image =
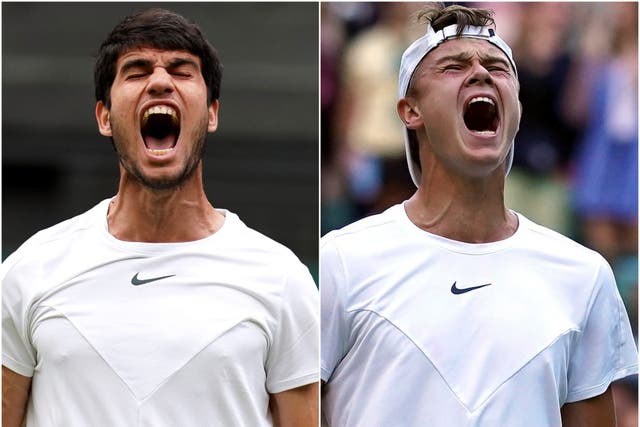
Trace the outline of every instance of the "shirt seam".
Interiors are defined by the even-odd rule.
[[[271,384],[267,384],[267,388],[270,394],[278,393],[312,383],[318,382],[318,372],[318,371],[305,373],[289,379],[277,381]]]
[[[33,377],[35,371],[35,367],[23,363],[19,361],[7,354],[7,353],[3,352],[2,355],[3,359],[2,361],[2,365],[13,371],[24,376]],[[7,361],[11,362],[8,364],[5,362]],[[17,367],[20,369],[13,369]]]
[[[616,379],[622,378],[633,373],[634,370],[637,370],[638,364],[634,363],[620,368],[615,368],[608,371],[606,375],[603,376],[603,380],[598,384],[582,388],[567,392],[566,402],[569,403],[586,399],[596,396],[602,393],[607,386]],[[602,391],[599,393],[591,393],[598,390]]]
[[[358,309],[349,310],[348,312],[355,312],[364,311],[369,312],[385,320],[409,340],[428,361],[446,385],[447,387],[455,398],[466,411],[467,413],[472,414],[484,406],[508,381],[520,372],[527,366],[537,357],[557,342],[564,336],[572,332],[580,332],[574,328],[569,328],[560,333],[547,345],[535,354],[497,386],[495,388],[487,397],[487,398],[477,404],[476,407],[470,409],[465,403],[461,401],[458,395],[453,389],[442,373],[435,364],[416,342],[416,341],[401,329],[392,321],[385,316],[371,309],[360,308]]]
[[[122,383],[129,391],[136,402],[141,402],[136,396],[134,392],[129,385],[117,372],[88,339],[69,317],[65,314],[54,307],[49,305],[44,304],[40,306],[52,309],[67,321],[85,342],[94,352],[105,364]]]

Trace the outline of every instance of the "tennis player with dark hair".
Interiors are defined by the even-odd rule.
[[[599,254],[533,222],[504,206],[504,185],[511,163],[522,110],[518,99],[519,85],[515,61],[508,45],[497,35],[490,10],[435,5],[426,9],[427,32],[406,50],[400,64],[398,113],[406,128],[405,142],[409,169],[418,191],[406,202],[326,235],[321,244],[321,363],[323,424],[328,426],[533,427],[615,427],[611,382],[637,372],[637,353],[626,313],[609,265]]]
[[[318,336],[317,290],[307,269],[289,249],[248,228],[233,212],[213,208],[203,192],[202,159],[206,134],[217,130],[221,68],[218,56],[198,27],[181,16],[165,10],[153,9],[130,16],[118,24],[100,47],[95,69],[96,117],[100,134],[111,138],[119,159],[120,180],[117,194],[83,214],[35,234],[2,265],[3,391],[3,426],[54,426],[317,426]]]

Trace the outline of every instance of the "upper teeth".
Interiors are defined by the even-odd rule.
[[[147,121],[150,115],[159,114],[163,114],[170,115],[174,123],[177,124],[179,123],[178,117],[176,111],[172,107],[164,105],[157,105],[151,107],[145,111],[142,119],[143,125]]]
[[[470,104],[477,102],[486,102],[490,104],[491,105],[495,105],[494,101],[491,99],[487,97],[473,97],[469,103]]]

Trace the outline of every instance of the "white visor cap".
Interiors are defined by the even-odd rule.
[[[485,40],[499,48],[508,58],[517,77],[517,71],[510,47],[500,37],[496,35],[494,29],[488,26],[465,26],[459,36],[457,34],[458,26],[454,24],[435,32],[432,27],[428,24],[426,34],[412,43],[405,51],[402,56],[399,74],[399,90],[398,95],[400,99],[405,97],[413,74],[421,61],[429,52],[447,40],[458,38],[472,38]],[[418,187],[421,180],[421,172],[419,158],[413,158],[411,154],[409,129],[405,128],[404,137],[406,156],[410,174],[414,184]],[[506,174],[510,171],[513,161],[514,144],[513,140],[508,154]]]

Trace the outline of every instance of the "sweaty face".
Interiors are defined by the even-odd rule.
[[[429,160],[423,168],[435,167],[439,164],[464,175],[475,176],[485,176],[503,165],[519,125],[520,107],[518,99],[518,82],[506,56],[501,50],[484,40],[462,38],[445,42],[428,54],[417,68],[412,79],[412,89],[407,97],[417,112],[417,118],[409,127],[416,130],[426,142]]]
[[[191,177],[199,164],[203,154],[206,133],[215,131],[217,127],[217,100],[207,106],[207,89],[200,68],[200,58],[184,51],[165,51],[147,48],[128,51],[120,57],[116,65],[116,76],[110,91],[112,107],[108,108],[100,102],[95,109],[101,134],[112,137],[122,169],[122,179],[131,179],[151,189],[169,189],[179,186]]]

